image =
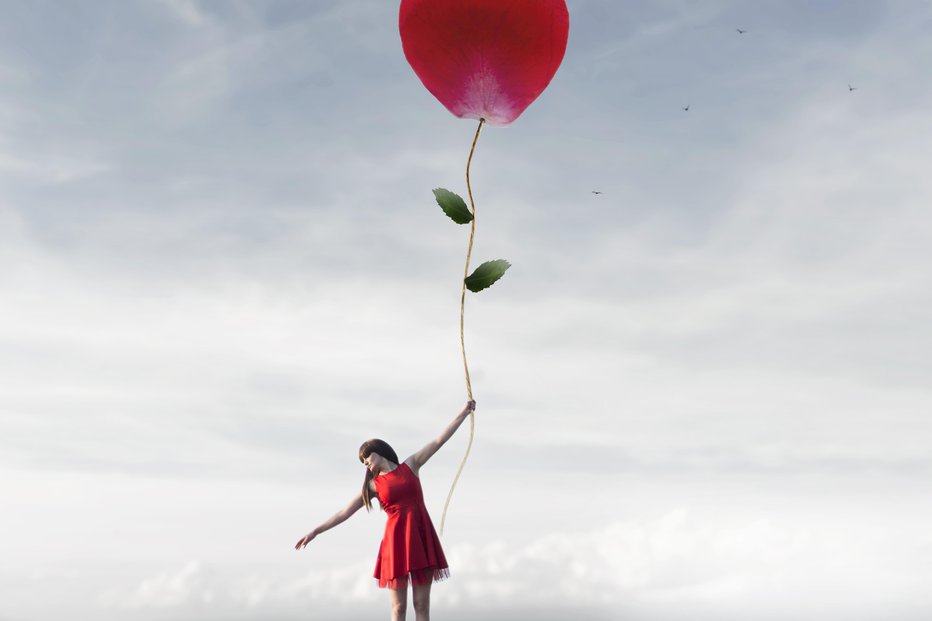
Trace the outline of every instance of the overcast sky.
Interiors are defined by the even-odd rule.
[[[932,121],[932,5],[917,1],[659,1],[569,0],[570,38],[564,62],[549,87],[513,125],[482,130],[471,173],[478,212],[474,263],[504,257],[514,265],[499,283],[466,301],[466,342],[477,408],[474,449],[450,505],[443,542],[453,577],[432,590],[435,619],[836,620],[927,619],[932,612],[932,382]],[[380,436],[405,457],[439,433],[467,400],[459,349],[459,289],[469,230],[451,224],[432,200],[435,186],[465,194],[464,168],[476,123],[452,117],[422,86],[402,55],[394,0],[62,2],[0,1],[0,621],[74,621],[371,619],[389,616],[389,597],[371,577],[385,516],[364,511],[296,553],[293,542],[348,503],[365,476],[356,456],[361,441]],[[469,434],[466,425],[421,472],[435,525]]]

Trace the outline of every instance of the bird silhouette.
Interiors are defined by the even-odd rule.
[[[688,103],[686,106],[682,108],[683,110],[688,112],[690,108],[690,106]]]
[[[856,90],[857,90],[857,87],[854,87],[849,84],[848,83],[848,88],[849,92]]]
[[[602,191],[597,191],[593,190],[592,193],[596,195],[602,194]]]
[[[736,28],[736,32],[737,31],[739,35],[742,34],[746,33],[748,31],[744,30],[740,29],[741,28]]]

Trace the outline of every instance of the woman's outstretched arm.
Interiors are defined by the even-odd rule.
[[[443,431],[439,436],[427,444],[419,451],[410,457],[405,461],[413,462],[413,469],[416,473],[437,451],[442,446],[447,442],[466,419],[470,412],[474,411],[476,405],[475,401],[469,401],[464,408]]]
[[[334,515],[329,519],[300,539],[295,546],[296,551],[303,548],[318,535],[338,525],[346,520],[363,506],[363,499],[360,493],[343,509]]]

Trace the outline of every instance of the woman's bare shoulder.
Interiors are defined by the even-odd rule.
[[[406,459],[403,463],[407,465],[412,472],[416,477],[419,477],[419,468],[416,463],[415,456],[413,455]]]

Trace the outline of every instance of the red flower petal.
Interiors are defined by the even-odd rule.
[[[483,119],[491,125],[505,125],[515,120],[543,91],[551,81],[564,56],[568,38],[569,18],[565,0],[401,0],[399,25],[403,48],[406,58],[424,85],[447,109],[460,118]]]

